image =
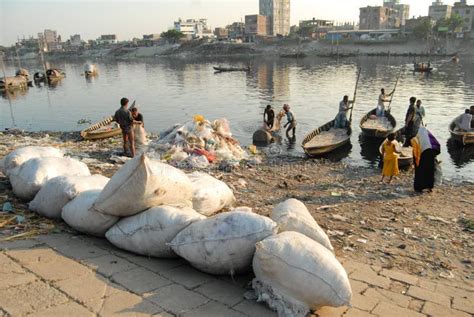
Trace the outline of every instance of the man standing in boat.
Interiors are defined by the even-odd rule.
[[[123,141],[123,151],[125,156],[127,153],[128,145],[130,145],[130,153],[131,157],[135,157],[135,146],[133,126],[133,122],[134,120],[131,113],[128,108],[129,99],[123,97],[120,102],[121,106],[115,113],[114,120],[119,124],[122,131]]]
[[[335,128],[345,129],[348,125],[347,115],[347,111],[351,109],[350,104],[354,103],[352,102],[354,101],[349,101],[349,96],[345,95],[339,105],[339,111],[335,119],[335,125],[334,123]]]
[[[385,94],[385,90],[383,87],[381,90],[381,93],[378,98],[378,104],[376,110],[376,116],[379,117],[383,117],[385,114],[385,102],[389,102],[390,100],[386,97],[389,97],[393,95],[394,91],[387,95]]]
[[[286,133],[287,138],[291,139],[295,139],[296,121],[296,119],[293,112],[290,110],[290,106],[287,104],[286,103],[283,107],[283,109],[287,117],[287,121],[289,121],[283,126],[286,128],[288,126]],[[291,129],[293,134],[290,138],[289,133]]]

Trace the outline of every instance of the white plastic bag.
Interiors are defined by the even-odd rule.
[[[61,218],[61,210],[67,203],[81,193],[88,190],[102,190],[110,179],[97,173],[97,175],[87,176],[59,176],[51,179],[46,182],[34,198],[29,204],[29,209],[38,213],[43,216],[50,218],[59,219]]]
[[[90,176],[90,172],[86,164],[74,159],[68,158],[48,157],[31,159],[22,164],[22,165],[10,170],[9,175],[10,181],[13,188],[13,192],[19,197],[25,200],[31,200],[41,188],[46,181],[58,176]]]
[[[73,228],[80,232],[100,237],[104,237],[107,230],[115,224],[120,219],[117,217],[100,213],[90,210],[90,208],[100,194],[100,190],[90,190],[81,193],[75,198],[65,205],[62,210],[61,216],[64,221]]]
[[[165,258],[177,257],[176,255],[167,244],[171,242],[179,232],[195,221],[205,219],[205,217],[188,207],[179,209],[171,206],[162,206],[152,208],[136,215],[122,219],[106,232],[106,238],[113,244],[119,248],[141,255]]]
[[[434,181],[434,185],[437,186],[441,186],[443,182],[443,174],[441,162],[436,159],[435,162],[435,166]]]
[[[236,211],[223,213],[207,219],[198,221],[190,225],[178,234],[170,244],[175,253],[187,260],[195,267],[202,271],[212,274],[233,274],[248,271],[251,267],[252,257],[255,251],[255,243],[276,232],[277,225],[269,218],[258,215],[250,212]]]
[[[124,217],[133,215],[155,206],[164,205],[185,205],[190,206],[192,198],[192,186],[190,181],[186,174],[179,170],[169,165],[150,159],[144,154],[129,161],[120,168],[110,180],[103,190],[92,208],[96,211],[115,216]]]
[[[351,288],[347,274],[342,266],[330,251],[317,242],[300,233],[288,231],[268,238],[256,244],[256,251],[253,261],[253,267],[256,278],[252,281],[252,286],[255,290],[260,301],[265,301],[269,306],[277,311],[279,316],[306,316],[309,311],[324,306],[331,306],[335,307],[350,305],[352,294]]]
[[[30,146],[26,146],[17,149],[9,153],[4,159],[4,172],[7,177],[10,170],[19,166],[30,159],[34,158],[49,157],[58,157],[60,158],[64,156],[64,153],[59,149],[52,147]]]
[[[231,189],[223,182],[207,174],[199,172],[195,172],[188,175],[193,187],[193,196],[192,200],[194,209],[198,212],[206,216],[211,216],[226,207],[232,206],[235,202],[235,198]]]
[[[328,237],[322,228],[318,224],[309,212],[305,205],[301,201],[294,199],[289,199],[277,205],[273,210],[270,217],[279,225],[279,232],[294,231],[301,233],[318,242],[332,252],[334,252],[334,249]]]

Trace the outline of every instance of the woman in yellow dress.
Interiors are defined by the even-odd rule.
[[[397,141],[395,141],[395,134],[391,133],[383,143],[382,146],[383,166],[382,177],[381,182],[383,182],[385,177],[389,177],[388,183],[390,183],[393,177],[399,175],[398,159],[398,155],[399,151],[397,148]]]

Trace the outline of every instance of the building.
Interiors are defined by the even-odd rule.
[[[247,41],[254,41],[256,37],[261,36],[266,36],[271,33],[270,24],[270,18],[266,16],[258,15],[245,15],[245,36]]]
[[[62,49],[61,43],[60,45],[61,40],[60,36],[58,36],[56,31],[45,29],[41,37],[40,35],[41,33],[38,34],[38,38],[41,40],[41,44],[45,51],[57,51]]]
[[[106,35],[101,35],[99,39],[97,39],[97,43],[100,45],[111,45],[116,44],[118,43],[117,36],[114,34],[108,34]]]
[[[235,22],[226,27],[228,34],[229,39],[233,39],[234,40],[239,39],[243,39],[244,37],[245,24],[242,22]]]
[[[468,5],[466,0],[462,0],[458,2],[455,2],[452,9],[452,13],[460,16],[463,20],[463,25],[455,32],[465,37],[469,37],[474,38],[474,5]]]
[[[287,36],[290,32],[290,0],[259,0],[259,13],[260,15],[269,17],[270,21],[270,29],[271,31],[269,35],[278,36]]]
[[[310,20],[303,20],[299,21],[298,30],[299,35],[307,38],[311,38],[315,39],[324,38],[328,31],[334,29],[335,25],[334,21],[330,20],[321,20],[314,18]]]
[[[368,6],[364,8],[360,8],[359,24],[359,28],[363,30],[374,29],[390,29],[399,28],[405,26],[406,20],[409,19],[409,5],[401,4],[400,5],[399,0],[384,0],[383,6]]]
[[[429,12],[428,16],[432,18],[437,21],[440,20],[451,17],[452,10],[452,6],[450,5],[446,5],[440,0],[435,0],[429,8]]]
[[[216,27],[214,31],[214,34],[218,40],[224,40],[228,39],[229,35],[227,28],[220,27]]]
[[[406,20],[406,24],[404,30],[406,34],[408,34],[413,33],[413,32],[418,25],[428,23],[433,27],[435,26],[436,22],[436,21],[433,17],[429,16],[420,16],[420,17],[408,19]]]
[[[384,0],[383,5],[383,7],[392,9],[391,10],[389,19],[391,20],[390,22],[392,27],[401,27],[405,26],[406,22],[406,20],[410,18],[410,6],[405,4],[401,4],[399,0]]]
[[[79,34],[75,34],[75,35],[70,36],[70,46],[77,47],[78,47],[82,46],[83,42],[82,44],[81,36]]]
[[[212,37],[214,36],[212,30],[208,26],[207,19],[192,19],[182,20],[181,17],[178,21],[174,22],[174,29],[182,33],[189,38],[197,38]]]

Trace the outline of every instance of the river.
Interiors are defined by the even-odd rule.
[[[339,102],[345,94],[353,96],[358,67],[362,69],[354,114],[353,133],[350,147],[340,153],[349,164],[372,166],[378,165],[377,147],[372,144],[366,144],[360,137],[359,121],[366,112],[375,107],[380,88],[392,89],[401,70],[401,77],[392,105],[392,112],[401,127],[410,96],[415,96],[422,100],[427,114],[425,122],[442,145],[443,173],[448,178],[474,180],[474,148],[447,147],[449,136],[448,126],[452,119],[474,104],[474,61],[466,59],[455,65],[448,59],[431,61],[434,71],[429,75],[412,73],[412,58],[369,57],[349,58],[339,60],[313,57],[302,59],[273,59],[257,58],[248,60],[232,59],[193,59],[188,61],[168,58],[164,59],[131,61],[102,60],[93,61],[99,69],[99,76],[87,80],[82,73],[85,60],[50,61],[50,65],[64,70],[67,76],[55,86],[31,87],[26,91],[0,98],[0,128],[19,128],[31,131],[49,130],[58,131],[80,130],[86,126],[77,124],[80,119],[95,121],[112,114],[119,106],[119,99],[124,96],[136,101],[145,119],[146,128],[156,133],[176,123],[191,120],[193,115],[201,114],[210,119],[225,117],[230,121],[233,134],[245,145],[251,144],[253,132],[261,126],[263,109],[269,103],[279,110],[285,102],[290,104],[298,120],[296,144],[290,144],[285,138],[280,145],[274,145],[271,151],[293,156],[304,156],[300,144],[305,134],[336,116]],[[251,65],[251,72],[214,73],[212,65],[246,66]],[[42,68],[39,60],[21,61],[21,67],[28,69],[31,75]],[[18,62],[7,62],[6,68],[7,75],[12,75],[19,66]]]

